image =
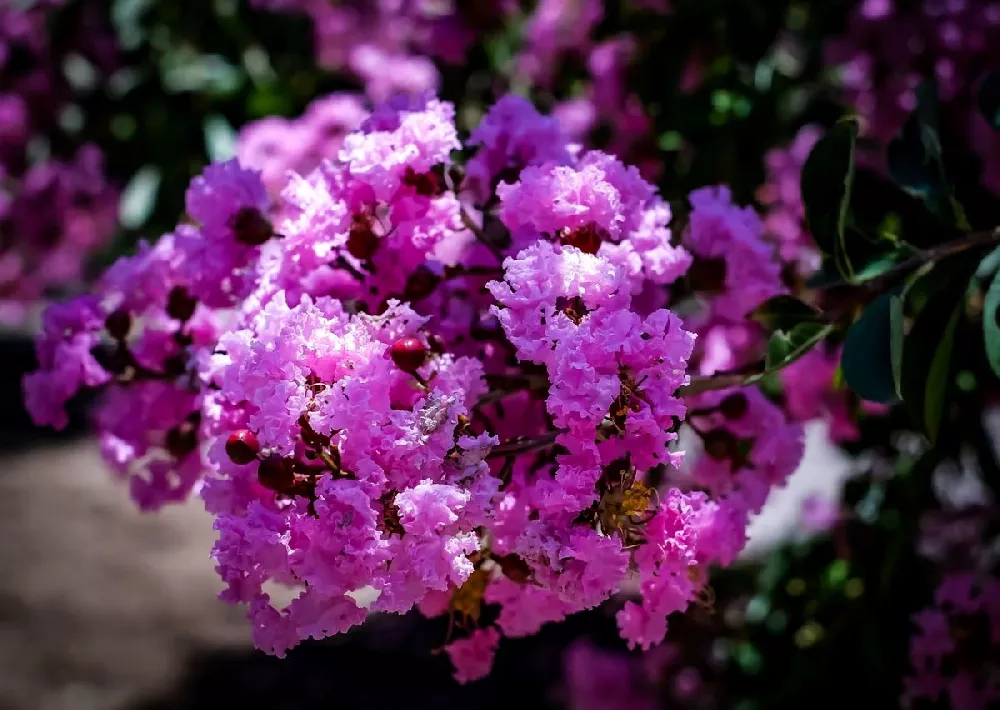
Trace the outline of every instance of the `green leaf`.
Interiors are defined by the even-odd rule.
[[[989,363],[994,373],[1000,376],[1000,324],[997,319],[1000,315],[1000,274],[994,277],[985,297],[982,314],[986,352]]]
[[[808,224],[818,246],[825,254],[832,255],[838,271],[849,282],[853,277],[853,269],[847,253],[845,238],[851,192],[855,173],[855,151],[859,125],[854,118],[841,120],[817,142],[803,166],[801,181],[801,191]]]
[[[855,274],[854,283],[863,283],[878,277],[894,268],[913,255],[913,250],[908,248],[901,248],[880,255],[872,259],[859,268]]]
[[[963,304],[959,303],[955,309],[936,346],[926,382],[924,400],[924,423],[925,429],[932,444],[936,443],[945,405],[950,377],[951,358],[954,345],[954,336],[961,313]]]
[[[986,256],[982,260],[977,268],[976,275],[980,280],[984,280],[991,279],[996,272],[1000,269],[1000,247],[997,247]]]
[[[891,316],[892,300],[897,295],[885,292],[869,304],[848,331],[844,344],[841,365],[846,382],[853,391],[864,399],[881,403],[892,403],[896,398],[896,390],[893,373],[891,340],[892,332]]]
[[[803,322],[821,322],[822,314],[812,306],[792,296],[786,295],[780,295],[767,300],[748,315],[748,317],[764,326],[768,331],[783,330],[790,330],[796,325]]]
[[[965,295],[978,262],[973,255],[966,254],[941,262],[910,285],[905,298],[908,304],[915,295],[926,299],[923,307],[913,318],[911,328],[904,338],[900,371],[900,395],[913,420],[920,425],[933,444],[937,439],[951,381],[950,373],[955,331],[961,315],[964,311]]]
[[[995,130],[1000,131],[1000,70],[993,70],[982,82],[977,93],[977,97],[979,108],[984,118]]]
[[[900,134],[890,142],[887,151],[887,165],[889,174],[893,181],[908,193],[922,200],[929,211],[946,224],[967,228],[964,212],[954,197],[946,176],[938,130],[938,99],[934,82],[926,82],[917,89],[917,108],[907,119]]]
[[[778,331],[772,334],[768,342],[765,360],[765,375],[778,370],[790,364],[804,355],[827,336],[834,328],[833,324],[810,322],[802,322],[787,331]],[[747,383],[755,382],[761,379],[762,375],[748,379]]]
[[[897,397],[902,400],[901,387],[902,359],[904,336],[904,323],[903,300],[901,296],[893,294],[890,300],[890,356],[894,390]]]

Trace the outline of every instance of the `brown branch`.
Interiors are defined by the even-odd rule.
[[[899,264],[871,279],[857,284],[838,282],[816,290],[826,290],[836,288],[859,288],[871,294],[878,294],[892,287],[908,275],[922,266],[980,247],[1000,245],[1000,226],[989,231],[969,233],[962,238],[928,249],[918,252]]]
[[[473,220],[463,207],[460,211],[461,218],[463,225],[475,235],[478,241],[484,245],[502,262],[504,257],[503,251]]]
[[[560,434],[565,433],[564,430],[554,430],[537,437],[529,438],[521,437],[507,441],[493,448],[487,456],[489,458],[513,456],[540,450],[547,448],[555,444],[557,438]]]

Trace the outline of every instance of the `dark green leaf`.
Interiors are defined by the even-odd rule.
[[[832,286],[845,284],[840,274],[836,272],[835,268],[830,268],[830,265],[824,261],[823,265],[806,279],[805,286],[810,289],[820,289]]]
[[[782,330],[790,330],[796,325],[803,322],[818,322],[822,320],[822,315],[818,310],[793,296],[785,295],[779,295],[766,301],[749,314],[749,318],[758,322],[769,331]]]
[[[897,249],[881,255],[867,262],[856,271],[854,283],[862,283],[878,277],[892,269],[903,262],[913,254],[912,249]]]
[[[1000,324],[997,323],[1000,316],[1000,275],[996,275],[993,280],[988,290],[984,301],[982,314],[986,352],[990,366],[996,374],[1000,377]]]
[[[824,253],[832,256],[838,271],[847,281],[852,279],[853,271],[847,252],[845,240],[849,204],[855,169],[855,150],[859,123],[854,119],[844,119],[836,124],[813,148],[803,167],[801,181],[801,190],[808,224],[818,246]]]
[[[1000,269],[1000,247],[997,247],[986,256],[982,260],[977,268],[976,277],[982,280],[992,279],[993,275]]]
[[[891,403],[897,398],[893,375],[891,337],[891,303],[896,294],[884,293],[868,305],[856,322],[850,328],[845,339],[841,363],[843,374],[847,383],[853,391],[866,400],[882,403]]]
[[[932,442],[936,441],[951,381],[950,370],[955,331],[964,308],[965,294],[978,262],[972,255],[961,255],[950,260],[941,262],[909,286],[906,299],[909,304],[912,295],[921,295],[926,301],[919,312],[915,314],[909,332],[904,336],[900,372],[900,395],[911,416],[922,428]]]
[[[918,108],[908,117],[900,134],[890,142],[887,151],[887,167],[892,180],[908,193],[921,199],[931,213],[947,224],[966,227],[963,209],[954,198],[946,176],[938,130],[938,101],[936,87],[932,82],[926,82],[917,89]]]
[[[951,358],[954,345],[954,335],[962,310],[962,304],[959,303],[948,322],[935,347],[925,387],[924,404],[924,423],[925,429],[932,444],[936,442],[946,401],[948,387],[950,383]]]
[[[902,359],[904,336],[904,324],[903,301],[902,297],[894,294],[890,300],[890,348],[891,366],[894,390],[898,399],[902,399],[901,390]]]
[[[993,70],[985,79],[980,86],[977,95],[978,103],[981,113],[987,121],[995,130],[1000,131],[1000,70]]]
[[[828,335],[833,329],[834,325],[815,322],[802,322],[787,331],[774,332],[768,342],[765,363],[765,373],[773,372],[790,364],[805,354]]]

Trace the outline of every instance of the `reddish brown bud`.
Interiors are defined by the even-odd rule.
[[[738,392],[730,395],[723,399],[719,408],[724,417],[728,420],[738,420],[742,418],[746,415],[748,408],[748,400],[744,394]]]
[[[704,445],[706,454],[712,458],[718,460],[722,460],[731,459],[737,452],[737,442],[734,436],[728,431],[721,428],[717,428],[706,433],[703,438]]]
[[[431,197],[441,194],[444,190],[445,185],[444,180],[444,166],[436,166],[429,171],[424,173],[417,173],[412,167],[408,167],[403,178],[403,183],[414,188],[417,193],[422,196]]]
[[[430,295],[441,282],[441,277],[433,273],[430,269],[425,266],[421,265],[411,274],[407,281],[404,291],[405,300],[412,302],[420,301]]]
[[[692,288],[696,291],[716,293],[725,289],[727,270],[726,260],[720,256],[708,259],[696,259],[692,264],[687,275]]]
[[[406,337],[397,341],[391,346],[390,353],[393,361],[402,371],[413,374],[423,365],[427,357],[428,349],[419,339],[412,337]]]
[[[273,228],[270,222],[256,207],[243,207],[231,218],[229,224],[237,241],[250,246],[258,246],[269,240],[274,234]]]
[[[128,311],[123,309],[118,309],[109,315],[105,322],[105,326],[110,336],[114,339],[120,341],[125,339],[131,329],[132,319]]]
[[[295,486],[295,478],[292,461],[277,454],[272,454],[261,461],[258,470],[258,479],[261,485],[276,492],[284,492]]]
[[[356,258],[363,261],[370,259],[376,251],[379,245],[379,239],[373,230],[368,217],[361,215],[356,215],[349,232],[346,246],[349,253]]]
[[[194,427],[186,423],[184,423],[166,432],[165,445],[168,452],[176,459],[182,459],[197,448],[197,433]]]
[[[260,445],[257,436],[251,431],[247,429],[242,429],[233,432],[229,437],[225,446],[226,453],[233,462],[240,465],[245,465],[250,463],[255,460],[260,450]]]
[[[169,292],[166,310],[168,315],[172,318],[184,322],[190,319],[193,315],[197,305],[197,300],[191,297],[182,286],[176,286]]]
[[[566,246],[572,246],[587,254],[595,254],[597,253],[606,234],[593,223],[572,230],[568,229],[561,230],[560,239],[561,243]]]

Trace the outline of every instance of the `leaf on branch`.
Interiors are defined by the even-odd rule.
[[[767,300],[748,315],[750,319],[759,323],[769,331],[782,330],[789,330],[799,323],[808,322],[822,322],[823,318],[822,313],[810,305],[790,295],[779,295]]]
[[[950,389],[952,354],[957,326],[964,309],[965,295],[977,262],[963,255],[947,262],[941,262],[910,285],[907,294],[907,302],[915,294],[925,295],[926,301],[921,309],[913,318],[912,326],[903,339],[899,389],[901,397],[913,420],[921,426],[932,444],[937,440]]]
[[[986,352],[989,363],[994,373],[1000,376],[1000,324],[998,320],[1000,316],[1000,273],[994,277],[986,294],[983,306],[982,317]]]
[[[799,359],[832,332],[834,328],[833,324],[817,322],[802,322],[787,331],[779,330],[772,334],[768,342],[765,360],[765,371],[748,379],[747,383],[755,382],[761,379],[766,375],[781,369]]]
[[[976,275],[979,280],[987,280],[992,279],[994,275],[1000,268],[1000,247],[997,247],[986,256],[982,260],[977,268]]]
[[[887,151],[887,166],[891,179],[906,192],[922,200],[929,211],[947,225],[967,228],[964,212],[955,197],[946,177],[938,128],[938,101],[936,87],[933,82],[926,82],[917,89],[917,108],[907,119],[899,135],[890,142]]]
[[[848,281],[853,280],[853,269],[846,250],[845,231],[847,226],[849,205],[855,172],[855,153],[858,131],[857,119],[849,118],[840,121],[814,146],[803,167],[801,179],[801,193],[810,230],[820,250],[833,257],[838,272]]]
[[[890,299],[890,349],[891,367],[894,391],[898,399],[902,399],[901,388],[902,357],[905,332],[903,301],[902,296],[893,294]]]
[[[881,295],[869,304],[848,331],[844,344],[841,365],[844,377],[849,387],[863,399],[886,404],[894,402],[897,396],[893,370],[892,343],[892,301],[899,298],[895,293],[889,292]]]

